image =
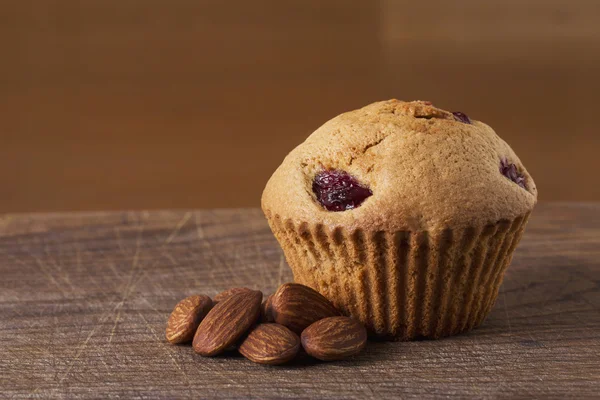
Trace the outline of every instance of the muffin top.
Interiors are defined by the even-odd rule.
[[[289,153],[268,182],[262,196],[262,207],[266,214],[296,223],[323,224],[331,229],[338,227],[349,229],[427,231],[489,224],[522,216],[531,211],[537,200],[537,191],[534,181],[512,149],[486,124],[471,119],[463,113],[453,113],[434,107],[430,102],[422,101],[405,102],[393,99],[374,103],[357,110],[341,114],[327,122]]]

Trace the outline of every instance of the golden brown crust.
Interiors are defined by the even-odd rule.
[[[268,182],[262,197],[262,207],[266,214],[295,223],[322,224],[329,232],[339,227],[347,231],[362,229],[373,231],[439,231],[449,227],[453,229],[485,225],[503,220],[511,220],[529,213],[537,201],[537,191],[534,181],[512,149],[487,125],[478,121],[468,124],[457,121],[452,114],[421,101],[408,102],[389,100],[371,104],[360,109],[342,114],[325,123],[289,154]],[[373,193],[359,208],[342,212],[327,211],[317,202],[312,190],[313,178],[321,169],[343,169],[370,187]],[[515,164],[525,179],[526,191],[505,177],[498,170],[502,157]]]

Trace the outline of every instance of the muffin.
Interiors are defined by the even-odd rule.
[[[504,275],[537,199],[537,191],[534,181],[512,149],[486,124],[471,119],[463,113],[442,110],[425,101],[404,102],[395,99],[371,104],[360,109],[342,114],[325,123],[290,153],[268,181],[262,196],[262,208],[293,272],[295,281],[313,288],[331,300],[342,312],[363,322],[372,336],[392,340],[409,340],[417,338],[438,338],[467,331],[481,324],[493,306]]]

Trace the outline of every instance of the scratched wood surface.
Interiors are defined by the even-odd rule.
[[[363,354],[348,362],[322,363],[304,358],[286,367],[259,366],[235,355],[206,359],[194,354],[189,346],[173,346],[165,343],[164,328],[169,312],[180,298],[198,292],[212,295],[230,286],[247,286],[269,292],[292,276],[259,210],[178,211],[7,215],[0,219],[0,397],[15,398],[53,397],[74,398],[211,398],[373,398],[397,396],[407,398],[439,397],[443,396],[579,398],[597,396],[600,390],[600,204],[542,204],[537,208],[508,273],[494,309],[482,327],[470,333],[445,340],[404,343],[371,343]]]

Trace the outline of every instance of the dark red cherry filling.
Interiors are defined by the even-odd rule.
[[[525,178],[517,169],[516,165],[512,163],[508,162],[507,158],[502,158],[500,161],[500,171],[504,176],[512,181],[524,189],[526,189],[525,182]]]
[[[367,187],[359,182],[356,178],[344,171],[338,170],[324,170],[316,175],[312,184],[312,188],[319,202],[329,211],[341,211],[353,209],[361,205],[365,199],[372,195],[372,191]]]
[[[456,111],[457,112],[452,112],[456,120],[467,124],[471,124],[471,121],[469,117],[464,113]]]

